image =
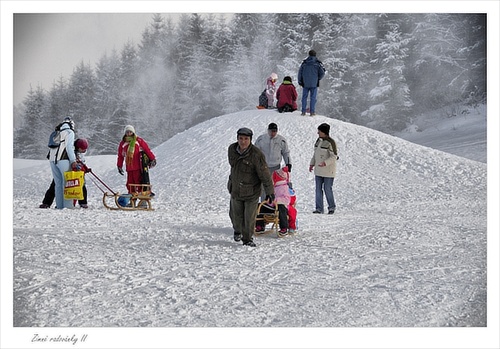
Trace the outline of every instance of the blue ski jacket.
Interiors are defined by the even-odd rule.
[[[314,56],[310,56],[303,61],[299,69],[298,76],[298,82],[300,86],[308,88],[319,87],[319,82],[325,75],[325,70],[321,62]]]

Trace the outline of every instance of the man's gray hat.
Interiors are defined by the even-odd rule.
[[[244,127],[242,128],[241,128],[237,131],[237,135],[243,135],[252,137],[253,135],[253,133],[251,129]]]

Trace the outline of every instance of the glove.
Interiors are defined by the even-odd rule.
[[[292,168],[292,164],[288,164],[286,165],[288,168],[288,172],[290,173]]]
[[[84,173],[88,173],[91,172],[91,169],[86,166],[86,165],[82,163],[81,165],[82,167],[82,171],[83,169]]]
[[[71,165],[72,172],[73,171],[78,171],[82,170],[82,169],[81,165],[77,162],[73,162]]]
[[[275,194],[271,194],[266,196],[266,201],[270,202],[268,203],[273,203],[275,200]]]
[[[309,172],[312,172],[314,168],[314,165],[310,165],[309,168]]]
[[[149,168],[151,168],[155,167],[157,163],[156,160],[157,159],[154,159],[150,161],[149,164]]]
[[[124,175],[124,172],[122,167],[118,167],[118,171],[120,175]]]

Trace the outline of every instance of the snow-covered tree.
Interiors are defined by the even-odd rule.
[[[65,116],[69,115],[68,94],[68,87],[66,82],[62,75],[58,80],[54,82],[51,90],[49,91],[46,103],[48,104],[47,108],[49,123],[55,125],[63,120]]]
[[[35,115],[52,128],[63,116],[70,115],[75,119],[78,135],[90,138],[92,153],[113,153],[126,124],[133,124],[140,135],[145,137],[152,146],[160,144],[173,135],[197,123],[221,114],[255,107],[268,75],[273,71],[279,75],[279,84],[284,76],[290,75],[297,87],[297,73],[300,65],[310,49],[315,49],[328,72],[320,85],[317,112],[339,119],[369,126],[389,132],[403,128],[413,114],[460,103],[474,104],[486,101],[486,14],[427,14],[271,13],[241,13],[232,15],[229,21],[218,14],[181,14],[181,19],[175,22],[168,16],[156,13],[142,34],[142,41],[136,46],[129,41],[119,53],[104,54],[94,67],[81,61],[67,81],[62,75],[48,92],[31,90],[23,105],[16,109],[15,148],[16,154],[28,144],[30,138],[21,132],[24,126],[33,122]],[[30,151],[23,154],[30,158]]]
[[[406,68],[405,63],[405,59],[408,55],[408,47],[409,39],[402,34],[397,25],[393,25],[392,30],[385,35],[384,40],[377,44],[375,52],[376,58],[371,62],[379,68],[375,73],[378,78],[377,84],[370,92],[370,98],[376,103],[371,105],[369,109],[361,114],[369,119],[368,125],[374,128],[388,132],[395,131],[399,131],[405,128],[410,117],[410,113],[413,106],[409,89],[404,74]]]
[[[95,117],[95,102],[94,98],[95,92],[95,78],[93,70],[89,64],[86,64],[82,61],[74,70],[70,78],[68,88],[68,98],[69,108],[68,112],[75,122],[77,128],[87,124],[91,124]]]
[[[79,130],[79,136],[88,138],[91,144],[99,144],[98,149],[93,149],[93,153],[109,153],[116,150],[116,143],[119,138],[114,136],[122,133],[123,103],[121,96],[120,65],[120,58],[114,49],[111,54],[102,56],[98,63],[96,68],[95,91],[94,95],[95,103],[95,113],[100,116],[89,121],[86,125],[90,130]]]
[[[129,108],[130,115],[129,119],[141,136],[148,139],[148,143],[152,146],[158,145],[172,135],[171,130],[174,123],[172,112],[175,106],[175,97],[176,79],[175,74],[176,68],[172,61],[173,43],[171,39],[173,32],[172,23],[161,15],[155,14],[149,26],[143,33],[143,37],[138,52],[138,61],[132,103]]]
[[[23,102],[24,106],[23,122],[15,133],[14,140],[14,156],[22,158],[44,159],[48,152],[47,142],[50,134],[54,129],[55,125],[50,124],[47,119],[46,97],[46,93],[42,87],[38,86],[34,91],[31,85],[28,93]]]

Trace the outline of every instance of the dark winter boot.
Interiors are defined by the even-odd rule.
[[[242,234],[237,232],[234,232],[234,241],[238,242],[242,240]]]

